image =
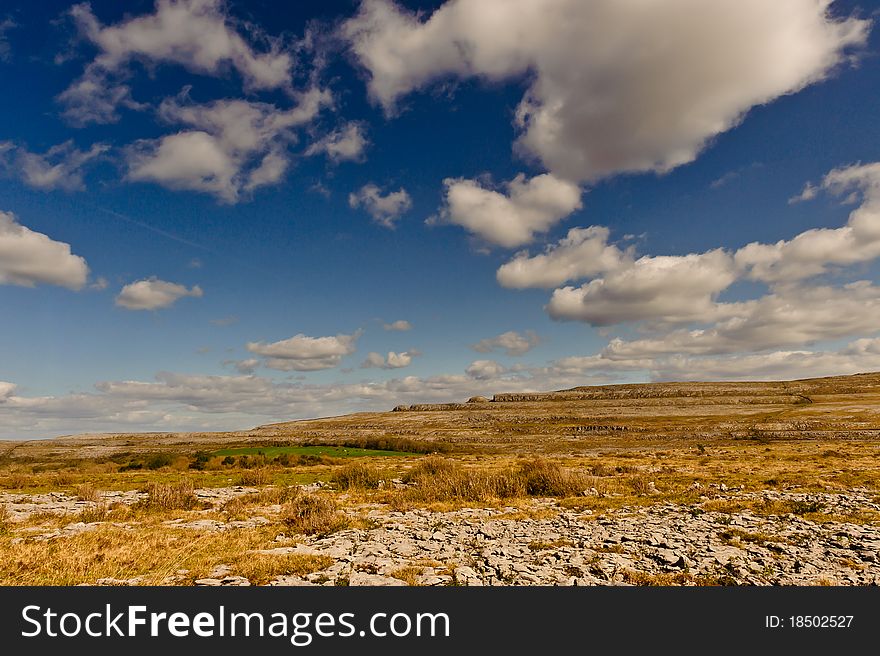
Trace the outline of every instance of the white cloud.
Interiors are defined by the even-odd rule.
[[[383,329],[387,331],[408,331],[412,329],[412,326],[410,322],[405,320],[397,320],[391,323],[383,323]]]
[[[646,2],[635,0],[449,0],[425,20],[388,0],[363,0],[357,15],[342,25],[341,33],[369,74],[369,94],[392,114],[400,97],[444,78],[529,79],[529,87],[516,112],[520,151],[539,158],[548,170],[570,180],[593,180],[625,171],[666,171],[693,160],[709,139],[737,124],[748,110],[823,79],[847,58],[847,51],[865,44],[871,21],[833,18],[829,10],[830,0],[746,0],[718,3],[684,0]]]
[[[411,350],[399,353],[390,351],[383,357],[380,353],[374,352],[370,352],[367,356],[366,360],[361,364],[361,368],[369,368],[392,369],[405,368],[411,364],[413,358],[421,354],[417,351]]]
[[[282,178],[289,164],[288,145],[296,140],[293,129],[312,121],[324,107],[332,104],[332,97],[328,91],[313,89],[298,95],[298,105],[283,111],[271,104],[238,100],[219,100],[204,104],[191,104],[186,89],[179,97],[166,99],[159,107],[159,116],[166,121],[194,128],[157,139],[138,141],[127,150],[128,180],[156,182],[171,189],[194,190],[213,194],[223,201],[233,203],[240,199],[241,194],[262,186],[276,183]]]
[[[49,149],[43,154],[29,152],[26,148],[16,146],[10,142],[0,142],[0,163],[6,168],[13,171],[29,186],[43,190],[60,189],[68,191],[77,191],[86,189],[83,182],[84,168],[109,150],[109,146],[101,143],[94,144],[86,152],[76,148],[72,139]],[[6,158],[6,152],[14,157]]]
[[[838,351],[780,351],[758,354],[740,355],[718,358],[698,358],[677,356],[657,362],[652,375],[654,380],[774,380],[854,374],[880,370],[880,338],[856,340]]]
[[[362,161],[369,142],[366,137],[364,127],[361,123],[352,121],[331,132],[309,146],[305,151],[305,155],[314,155],[324,153],[332,162],[347,161]]]
[[[719,304],[719,313],[727,317],[708,328],[691,330],[676,330],[664,335],[628,341],[613,339],[603,351],[603,355],[617,359],[635,359],[679,354],[700,355],[712,355],[806,345],[818,342],[875,333],[880,329],[880,288],[867,281],[861,281],[838,287],[788,287],[754,300],[737,303]]]
[[[445,206],[441,209],[438,221],[458,225],[489,242],[505,247],[515,247],[531,242],[536,233],[544,233],[561,220],[581,207],[581,190],[577,185],[549,174],[542,174],[527,180],[524,174],[520,174],[504,185],[506,193],[483,187],[475,180],[449,178],[445,180]]]
[[[491,380],[497,378],[506,372],[506,368],[498,362],[491,360],[476,360],[467,367],[465,373],[471,378],[478,380]]]
[[[631,264],[632,259],[631,250],[623,251],[615,245],[608,245],[609,229],[601,226],[592,226],[587,228],[573,228],[568,231],[567,236],[553,245],[548,245],[543,253],[530,257],[527,251],[518,252],[513,259],[499,268],[495,275],[500,285],[510,288],[550,288],[566,282],[590,277],[594,275],[611,271],[621,266]]]
[[[222,363],[225,365],[230,365],[234,367],[238,373],[246,375],[253,374],[258,369],[261,364],[260,360],[256,358],[247,358],[249,359],[237,360],[227,360]]]
[[[282,47],[280,40],[268,37],[251,24],[241,24],[225,13],[225,3],[221,0],[156,0],[154,13],[124,19],[115,25],[102,25],[87,3],[75,5],[70,11],[81,35],[99,49],[98,53],[82,75],[58,99],[67,106],[67,116],[80,124],[91,122],[109,122],[119,119],[115,109],[121,104],[137,104],[130,100],[130,88],[113,80],[126,76],[129,62],[140,61],[150,64],[177,64],[192,72],[214,76],[222,75],[227,69],[234,69],[241,77],[246,90],[290,89],[293,59]],[[249,43],[259,41],[268,46],[258,51]]]
[[[351,334],[339,334],[335,336],[314,337],[298,334],[290,338],[271,343],[257,342],[249,342],[246,346],[248,351],[265,358],[265,367],[285,371],[311,371],[334,368],[339,365],[343,357],[356,351],[356,343],[361,334],[361,330]]]
[[[568,286],[555,290],[546,309],[552,318],[562,320],[581,320],[596,326],[607,326],[624,322],[650,320],[662,323],[685,323],[693,321],[708,321],[718,317],[720,306],[715,302],[717,295],[736,280],[737,275],[732,256],[720,248],[706,253],[678,256],[643,256],[630,265],[613,270],[604,277],[595,279],[579,287]]]
[[[397,220],[412,207],[412,202],[408,193],[403,187],[395,192],[389,192],[384,195],[379,187],[372,183],[368,183],[359,190],[349,195],[349,206],[354,209],[361,207],[370,214],[374,221],[385,228],[394,228]]]
[[[298,418],[335,415],[351,412],[388,410],[399,404],[433,402],[461,401],[478,394],[491,396],[495,392],[530,392],[568,387],[607,379],[582,375],[572,376],[537,370],[510,374],[500,378],[477,379],[466,374],[451,374],[426,377],[406,376],[389,380],[348,383],[313,384],[279,382],[253,375],[212,376],[160,372],[154,381],[110,381],[98,383],[94,392],[52,396],[21,396],[10,382],[6,392],[0,392],[0,438],[42,437],[79,432],[182,430],[227,430]]]
[[[188,288],[182,285],[159,280],[155,276],[125,285],[115,300],[117,306],[130,310],[155,310],[169,307],[181,298],[188,297],[199,298],[203,296],[203,291],[198,285]]]
[[[804,200],[815,197],[820,187],[837,195],[854,190],[862,195],[862,204],[850,214],[847,225],[836,229],[824,228],[809,230],[801,233],[791,240],[781,240],[773,244],[752,243],[740,249],[735,255],[738,266],[749,269],[749,278],[771,283],[790,282],[824,273],[830,266],[845,266],[880,258],[880,162],[835,169],[826,175],[819,188],[808,185],[800,197]]]
[[[0,210],[0,284],[6,284],[32,287],[38,284],[48,284],[61,286],[78,291],[84,287],[88,279],[89,269],[84,258],[72,254],[70,245],[53,240],[45,234],[33,231],[18,223],[14,214]]]
[[[472,349],[481,353],[488,353],[497,349],[504,350],[508,356],[522,356],[540,343],[540,338],[534,331],[528,330],[524,335],[514,331],[510,331],[503,333],[491,338],[484,338],[472,346]]]
[[[0,403],[12,396],[16,389],[17,389],[17,385],[8,382],[0,381]]]

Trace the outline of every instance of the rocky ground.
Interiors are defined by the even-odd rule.
[[[332,565],[305,577],[277,576],[269,585],[625,585],[629,584],[834,585],[872,585],[880,583],[880,532],[877,525],[848,522],[839,519],[880,510],[867,490],[854,490],[843,494],[776,491],[748,492],[718,488],[693,505],[659,504],[598,512],[576,508],[563,508],[553,499],[534,499],[515,507],[459,509],[445,513],[419,509],[393,512],[385,506],[363,505],[346,509],[364,528],[346,529],[325,537],[278,534],[272,548],[254,552],[269,555],[301,554],[331,557]],[[36,495],[0,494],[12,522],[23,522],[36,513],[75,514],[96,504],[59,493]],[[234,530],[268,524],[275,507],[255,508],[246,519],[226,520],[207,507],[203,517],[168,520],[168,526],[201,533]],[[711,509],[719,500],[746,505],[753,502],[794,502],[815,510],[808,518],[794,514],[762,515],[746,510],[722,513]],[[15,540],[58,540],[99,527],[100,523],[75,522],[53,530],[34,528]],[[238,487],[197,490],[197,496],[215,506],[254,489]],[[221,565],[197,585],[247,585],[251,583]],[[142,492],[108,492],[102,502],[135,503]],[[113,580],[83,583],[138,584],[138,580]],[[185,570],[169,577],[168,584],[185,577]]]

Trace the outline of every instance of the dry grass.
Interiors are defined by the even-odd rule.
[[[308,535],[326,535],[345,528],[349,522],[346,516],[338,510],[335,502],[330,498],[324,495],[314,494],[303,494],[285,505],[281,512],[281,519],[285,526],[292,532]]]
[[[469,469],[454,461],[437,457],[428,457],[406,473],[403,480],[411,485],[395,494],[393,501],[398,505],[410,503],[423,504],[442,502],[490,502],[494,500],[534,496],[547,497],[564,497],[584,493],[591,485],[592,479],[580,473],[567,470],[556,463],[543,459],[533,459],[516,466],[496,470],[483,468]]]
[[[84,483],[77,485],[74,489],[74,493],[77,498],[82,501],[93,502],[98,502],[101,498],[101,492],[91,483]]]
[[[388,474],[376,467],[369,465],[355,462],[341,466],[334,471],[331,481],[336,485],[337,489],[344,490],[364,490],[377,489],[382,481],[387,480]]]
[[[92,531],[75,535],[61,540],[39,541],[28,540],[14,544],[10,536],[0,536],[0,585],[75,585],[81,583],[93,583],[102,578],[126,580],[139,577],[144,585],[162,584],[170,576],[181,570],[189,571],[177,584],[191,584],[194,579],[207,577],[216,565],[232,563],[246,571],[246,560],[255,560],[250,551],[268,548],[278,531],[278,526],[226,531],[219,533],[202,533],[168,527],[159,521],[142,527],[137,532],[106,524]]]
[[[137,507],[144,509],[181,510],[190,510],[199,506],[198,500],[194,494],[194,483],[188,479],[181,479],[173,483],[151,483],[146,486],[147,498],[138,502]]]
[[[242,495],[229,500],[222,506],[222,510],[232,517],[241,517],[245,515],[247,510],[251,508],[283,504],[293,500],[299,496],[300,492],[298,487],[284,486],[282,487],[266,487],[258,492]]]
[[[272,474],[270,470],[266,468],[257,468],[243,471],[239,478],[239,485],[246,486],[259,487],[271,484],[272,480]]]

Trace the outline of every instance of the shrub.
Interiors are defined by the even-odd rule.
[[[566,470],[558,464],[542,459],[537,458],[520,465],[520,473],[524,480],[526,494],[530,496],[548,496],[561,497],[577,495],[590,487],[589,483],[583,475]]]
[[[101,499],[101,494],[92,483],[83,483],[75,487],[74,492],[78,499],[82,501],[97,502]]]
[[[246,486],[262,486],[270,484],[272,480],[271,472],[264,468],[248,470],[242,473],[239,479],[239,484]]]
[[[170,454],[164,453],[157,453],[159,454],[154,454],[148,457],[144,465],[147,469],[154,470],[169,466],[173,463],[173,458]]]
[[[206,469],[211,459],[211,454],[207,452],[202,451],[195,453],[189,466],[190,470],[191,469],[200,471]]]
[[[298,497],[284,506],[281,515],[281,520],[291,531],[308,535],[327,535],[348,526],[348,521],[344,514],[339,512],[334,502],[327,497],[315,494],[305,494]]]
[[[142,508],[172,510],[189,510],[198,507],[198,500],[194,494],[193,482],[185,478],[174,483],[150,483],[146,486],[147,498],[139,501],[137,505]]]
[[[236,462],[236,460],[233,456],[229,455],[225,457],[222,459],[221,464],[228,467],[229,466],[234,466]]]
[[[332,475],[332,482],[336,484],[337,488],[342,490],[355,489],[377,489],[381,480],[386,478],[378,468],[358,463],[351,463],[340,468]]]

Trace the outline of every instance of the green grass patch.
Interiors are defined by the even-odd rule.
[[[213,455],[218,456],[262,455],[272,458],[280,455],[323,456],[337,458],[351,458],[375,456],[384,457],[400,457],[409,456],[413,454],[401,451],[383,450],[335,446],[273,446],[269,447],[249,447],[225,449],[214,452]]]

